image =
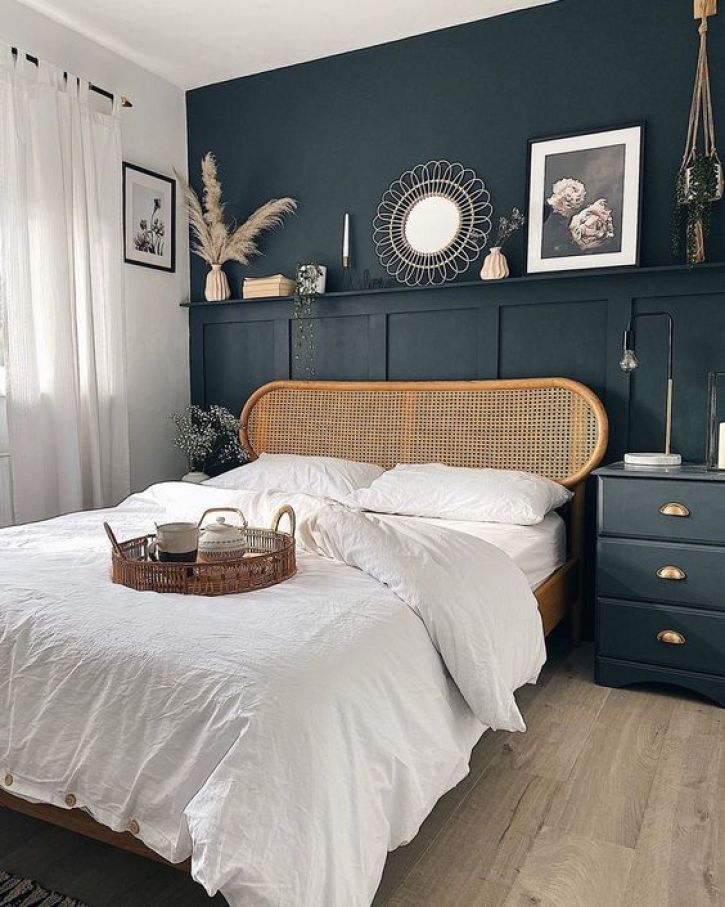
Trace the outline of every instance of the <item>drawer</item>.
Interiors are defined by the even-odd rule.
[[[699,610],[656,604],[605,601],[599,600],[598,605],[597,655],[637,662],[660,665],[670,668],[725,676],[725,614],[715,614]],[[683,644],[670,644],[657,638],[668,631],[684,638]]]
[[[599,527],[602,534],[681,541],[698,541],[708,543],[725,543],[725,484],[690,480],[604,477],[599,480]],[[682,516],[660,512],[669,504],[682,505],[668,510],[689,514]]]
[[[725,549],[706,546],[684,545],[621,539],[599,538],[598,543],[597,568],[597,594],[606,598],[645,599],[666,603],[674,603],[725,610]],[[671,575],[679,576],[684,575],[682,579],[666,578]],[[658,571],[664,572],[664,576],[658,575]]]

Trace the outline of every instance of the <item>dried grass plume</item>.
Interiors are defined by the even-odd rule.
[[[202,160],[201,166],[203,189],[202,201],[186,180],[175,171],[175,175],[181,186],[193,236],[191,251],[211,265],[234,261],[246,266],[252,256],[259,254],[257,239],[261,233],[278,228],[283,222],[284,216],[293,212],[297,206],[296,200],[288,197],[268,201],[254,212],[245,223],[237,226],[235,222],[226,223],[224,219],[225,205],[222,199],[222,188],[218,176],[216,161],[212,153],[208,152]]]

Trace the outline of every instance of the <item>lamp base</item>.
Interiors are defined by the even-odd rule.
[[[673,467],[680,466],[682,462],[682,458],[680,454],[676,453],[661,453],[647,452],[645,453],[626,453],[624,456],[624,463],[628,466],[651,467]]]

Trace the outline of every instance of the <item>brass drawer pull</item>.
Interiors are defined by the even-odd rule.
[[[690,510],[686,505],[675,502],[671,502],[662,505],[659,509],[659,512],[664,515],[678,517],[690,517]]]
[[[685,636],[677,631],[668,629],[660,631],[657,635],[657,640],[663,644],[674,645],[681,645],[685,644],[686,640]]]
[[[675,580],[677,581],[686,579],[686,572],[679,567],[672,565],[661,566],[657,571],[657,577],[667,580]]]

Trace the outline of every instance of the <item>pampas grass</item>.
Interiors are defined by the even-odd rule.
[[[245,266],[253,256],[259,254],[257,239],[261,233],[278,228],[283,222],[284,216],[293,212],[297,206],[297,201],[288,197],[268,201],[254,212],[245,223],[237,226],[235,222],[226,223],[224,219],[225,207],[214,155],[209,151],[202,160],[201,167],[203,188],[202,201],[189,183],[175,171],[175,175],[181,186],[193,237],[191,251],[211,265],[221,265],[228,261],[235,261]]]

